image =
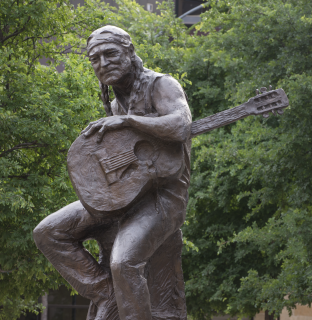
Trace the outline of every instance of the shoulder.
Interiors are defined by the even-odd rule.
[[[171,76],[169,75],[161,75],[163,76],[159,77],[155,80],[154,89],[160,91],[167,93],[170,93],[171,89],[172,90],[184,93],[183,92],[183,90],[181,86],[178,81]]]
[[[190,117],[190,112],[185,93],[184,92],[179,82],[172,77],[168,75],[164,75],[156,79],[154,83],[154,88],[152,94],[152,104],[160,116],[176,113],[176,112],[180,113],[182,112],[185,116]]]
[[[153,94],[155,98],[157,97],[159,98],[173,100],[186,100],[186,96],[183,89],[182,88],[178,81],[169,75],[161,75],[163,76],[159,77],[155,80]]]

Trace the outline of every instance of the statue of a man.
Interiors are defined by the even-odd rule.
[[[38,247],[66,280],[83,296],[90,299],[97,308],[97,313],[88,319],[106,320],[109,301],[109,294],[111,283],[113,284],[120,320],[152,320],[150,296],[144,272],[146,263],[167,238],[179,229],[185,220],[190,173],[190,143],[191,115],[185,94],[179,83],[170,76],[154,72],[143,67],[141,59],[136,55],[129,34],[122,29],[112,26],[105,26],[93,32],[88,40],[87,47],[88,55],[101,87],[107,117],[91,123],[81,132],[87,137],[97,133],[99,143],[103,138],[105,131],[130,127],[164,140],[182,142],[184,147],[184,173],[175,179],[158,178],[157,182],[128,210],[118,218],[118,226],[112,239],[110,228],[109,217],[88,212],[78,200],[45,218],[34,230],[34,239]],[[83,246],[82,242],[88,239],[96,239],[99,233],[113,243],[110,255],[110,266],[106,268],[96,261]],[[116,99],[110,104],[108,98],[107,86],[112,86]]]

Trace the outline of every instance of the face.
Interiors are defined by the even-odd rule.
[[[96,46],[90,50],[89,55],[89,60],[90,60],[96,75],[100,81],[104,84],[109,85],[113,85],[117,83],[124,75],[130,72],[131,68],[131,58],[133,55],[133,50],[124,47],[113,43],[105,43]]]

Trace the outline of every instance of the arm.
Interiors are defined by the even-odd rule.
[[[104,118],[92,123],[91,127],[88,126],[83,132],[86,136],[93,134],[96,130],[100,129],[98,135],[98,141],[101,141],[104,134],[107,130],[118,129],[128,126],[135,128],[141,131],[155,136],[162,139],[184,142],[189,138],[191,127],[191,114],[182,89],[179,83],[173,78],[164,76],[156,80],[154,85],[153,100],[153,104],[160,117],[145,117],[132,115],[114,116],[108,118]]]
[[[165,140],[170,140],[184,142],[189,138],[191,125],[191,114],[183,91],[179,83],[174,79],[165,75],[164,77],[159,78],[155,81],[153,95],[153,105],[158,113],[159,117],[143,117],[132,115],[128,116],[126,123],[132,127]]]

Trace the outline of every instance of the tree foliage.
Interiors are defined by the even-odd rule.
[[[275,87],[283,87],[290,98],[291,105],[282,117],[265,119],[258,117],[252,117],[194,139],[192,155],[192,180],[187,220],[183,228],[185,247],[183,254],[183,265],[186,284],[188,312],[195,319],[207,319],[218,312],[250,317],[262,309],[278,314],[283,307],[293,308],[296,303],[307,304],[311,303],[311,191],[311,77],[311,16],[312,4],[306,0],[265,0],[258,4],[254,0],[209,1],[209,10],[202,14],[202,22],[188,30],[180,20],[175,18],[171,2],[163,2],[159,7],[162,13],[158,15],[146,11],[134,2],[127,0],[117,0],[118,8],[113,8],[98,0],[86,0],[84,6],[75,8],[66,1],[21,0],[2,0],[0,4],[0,197],[0,306],[0,319],[15,318],[26,310],[39,310],[38,297],[51,288],[55,289],[65,282],[35,246],[32,237],[32,230],[44,217],[76,199],[67,174],[66,157],[68,148],[88,122],[104,116],[96,78],[84,53],[87,36],[95,29],[109,23],[124,28],[131,34],[137,53],[143,60],[145,66],[160,72],[171,74],[180,81],[187,93],[194,120],[238,105],[254,95],[255,88],[271,84]],[[97,244],[90,242],[85,245],[93,254],[97,254]],[[50,66],[43,66],[38,62],[40,57],[50,57]],[[66,67],[64,72],[56,73],[55,66],[61,63]]]
[[[210,1],[211,9],[203,15],[201,24],[196,27],[200,30],[209,33],[205,42],[207,61],[216,68],[222,68],[223,99],[230,102],[233,106],[245,101],[253,94],[255,88],[271,84],[275,87],[283,87],[288,95],[291,104],[282,117],[271,117],[266,120],[260,117],[251,117],[225,128],[195,139],[193,146],[195,152],[193,177],[188,215],[188,224],[184,228],[184,234],[199,248],[199,252],[189,251],[184,255],[184,269],[187,276],[188,310],[199,318],[221,311],[232,315],[251,316],[262,309],[279,315],[283,307],[294,308],[296,303],[311,304],[311,186],[311,87],[311,16],[312,4],[308,1],[265,1],[259,2],[245,0],[240,1]],[[199,90],[209,95],[211,89],[209,85]]]
[[[68,60],[65,72],[59,75],[54,68],[40,65],[38,59],[44,55],[57,60],[65,34],[69,32],[70,21],[73,17],[73,12],[68,3],[56,1],[1,1],[0,8],[1,21],[0,72],[0,121],[1,125],[0,142],[0,203],[1,221],[0,234],[1,252],[0,257],[1,275],[0,304],[4,307],[0,313],[1,319],[16,318],[24,309],[37,307],[38,297],[49,288],[55,288],[63,281],[46,260],[35,247],[32,237],[32,229],[44,217],[76,199],[69,181],[66,169],[66,157],[68,148],[79,132],[91,118],[98,117],[100,108],[96,84],[86,60],[74,57]]]

